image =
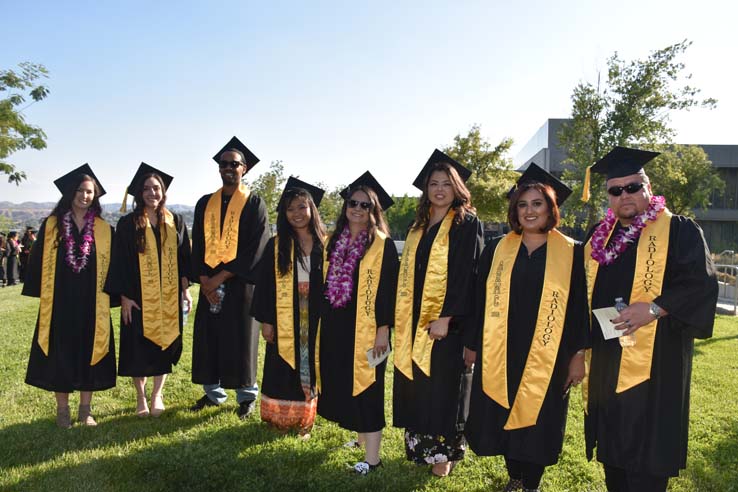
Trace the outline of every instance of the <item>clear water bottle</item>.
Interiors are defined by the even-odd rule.
[[[619,337],[619,340],[621,347],[631,347],[636,345],[636,339],[634,333],[629,335],[623,335]],[[628,306],[624,301],[622,297],[617,297],[615,300],[615,307],[618,312],[620,312]]]
[[[183,326],[187,324],[188,319],[188,315],[191,309],[189,301],[187,299],[183,299],[182,302],[181,308],[182,314]]]
[[[222,302],[225,296],[225,284],[220,284],[215,292],[219,299],[216,304],[211,304],[209,309],[211,313],[216,314],[220,313],[222,308]]]

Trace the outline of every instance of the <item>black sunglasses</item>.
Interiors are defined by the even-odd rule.
[[[368,210],[372,208],[372,203],[370,202],[359,201],[351,199],[350,198],[347,202],[350,208],[356,208],[360,206],[363,210]]]
[[[229,167],[233,169],[237,168],[241,165],[243,165],[243,162],[239,161],[219,161],[219,166],[221,169]]]
[[[629,194],[633,194],[639,191],[644,187],[644,183],[631,183],[624,186],[616,186],[608,188],[608,193],[613,196],[617,197],[621,195],[624,191]]]

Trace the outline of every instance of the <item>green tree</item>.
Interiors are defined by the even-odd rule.
[[[251,191],[260,197],[264,200],[271,224],[276,224],[278,203],[282,193],[284,184],[287,180],[284,176],[284,167],[281,160],[271,161],[269,170],[256,177],[249,185]]]
[[[475,124],[471,128],[466,136],[458,135],[454,138],[454,144],[442,150],[448,155],[470,169],[473,173],[466,184],[472,196],[472,203],[476,207],[479,218],[484,221],[505,222],[507,213],[507,193],[514,183],[519,175],[513,170],[512,161],[507,155],[513,143],[512,138],[505,138],[495,147],[481,136],[480,126]]]
[[[408,227],[414,221],[418,199],[419,198],[412,196],[405,195],[401,197],[393,197],[394,204],[386,213],[386,218],[393,238],[400,240],[405,239]]]
[[[717,103],[713,98],[699,99],[700,90],[687,84],[692,75],[684,74],[685,65],[677,60],[692,43],[686,40],[653,52],[644,60],[624,61],[616,53],[607,60],[607,79],[602,85],[599,77],[596,85],[588,82],[578,83],[573,92],[571,122],[563,126],[558,136],[561,148],[567,153],[563,178],[574,190],[575,197],[581,196],[585,169],[617,145],[645,147],[651,149],[671,143],[675,133],[671,127],[669,117],[672,112],[700,108],[713,109]],[[586,203],[573,199],[568,200],[564,206],[566,210],[563,221],[566,225],[591,227],[601,216],[608,203],[602,177],[593,173],[591,177],[590,200]],[[687,182],[693,179],[691,172],[704,173],[704,161],[699,165],[683,166]],[[680,176],[674,184],[666,183],[670,176],[659,175],[659,185],[664,189],[676,189]],[[713,179],[698,179],[694,180],[702,186],[711,183]],[[686,210],[702,204],[697,202],[683,203]],[[704,189],[689,195],[696,199],[703,195]],[[669,203],[678,197],[666,195]],[[683,152],[677,152],[673,158],[679,159]],[[695,160],[697,155],[689,154]]]
[[[329,191],[328,186],[324,183],[320,182],[316,185],[326,191],[318,209],[322,219],[330,233],[335,228],[335,222],[343,206],[343,199],[340,195],[340,191],[346,187],[344,186],[340,186]]]
[[[48,71],[43,65],[24,62],[18,65],[20,71],[8,70],[0,70],[0,92],[8,94],[0,102],[0,173],[8,175],[8,182],[15,182],[17,186],[26,176],[25,172],[18,170],[14,165],[7,161],[8,157],[15,152],[29,147],[39,150],[46,147],[46,135],[40,127],[34,126],[26,122],[23,112],[29,105],[42,100],[48,95],[49,89],[44,85],[40,83],[40,79],[48,78]],[[25,106],[28,96],[32,99],[31,103]]]

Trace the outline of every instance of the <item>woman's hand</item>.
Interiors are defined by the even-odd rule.
[[[467,368],[471,368],[474,364],[476,359],[476,351],[471,350],[466,347],[464,347],[464,359],[465,365]]]
[[[182,292],[182,303],[187,303],[187,307],[186,314],[188,314],[192,311],[193,301],[189,288],[185,288]]]
[[[264,339],[267,343],[275,343],[275,332],[274,325],[266,323],[262,323],[261,330],[262,335]]]
[[[584,352],[582,349],[572,357],[569,364],[568,375],[564,387],[565,389],[571,385],[575,386],[581,383],[585,375]]]
[[[389,329],[387,325],[385,325],[378,328],[376,333],[374,345],[373,349],[373,353],[374,357],[378,357],[386,352],[389,346]]]
[[[431,322],[428,326],[428,336],[433,340],[442,340],[447,336],[448,332],[448,328],[451,317],[443,317],[438,319]]]
[[[141,310],[140,306],[134,301],[130,299],[123,295],[121,295],[121,313],[122,321],[123,325],[130,325],[132,318],[132,309],[135,308]]]

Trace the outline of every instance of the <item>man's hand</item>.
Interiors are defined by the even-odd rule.
[[[629,335],[631,334],[641,327],[651,323],[655,318],[650,312],[649,307],[650,307],[649,303],[643,302],[636,302],[623,309],[619,314],[619,316],[610,321],[618,326],[614,327],[619,330],[625,330],[623,335]]]

